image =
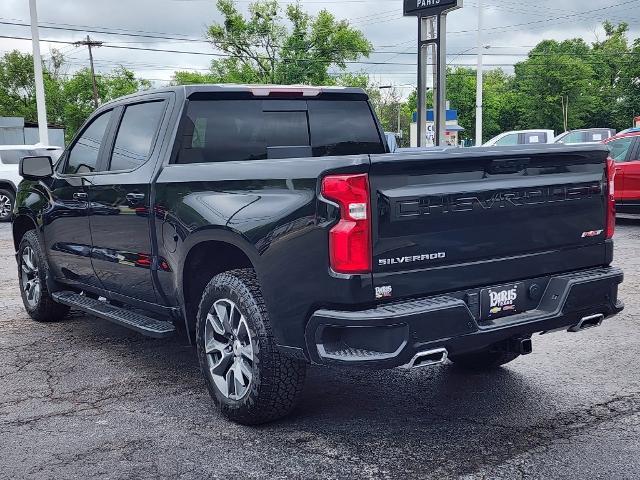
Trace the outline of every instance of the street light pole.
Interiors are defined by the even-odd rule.
[[[42,64],[40,50],[37,11],[36,4],[36,0],[29,0],[31,26],[35,84],[39,135],[39,142],[45,145],[49,145],[48,132],[48,127]]]
[[[478,0],[478,23],[477,46],[478,51],[477,56],[477,76],[476,107],[476,146],[481,146],[483,143],[483,47],[482,43],[483,11],[482,0]]]

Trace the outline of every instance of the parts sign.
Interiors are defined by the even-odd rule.
[[[436,15],[444,11],[462,7],[462,0],[404,0],[404,16],[427,16]]]

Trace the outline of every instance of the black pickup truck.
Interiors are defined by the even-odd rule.
[[[255,424],[279,418],[291,411],[300,395],[308,364],[378,368],[414,368],[450,362],[462,369],[492,369],[531,351],[532,334],[592,328],[624,308],[616,293],[624,275],[612,264],[615,215],[612,186],[613,172],[605,145],[451,149],[390,154],[380,126],[363,91],[349,88],[218,86],[177,87],[141,93],[106,104],[91,117],[54,166],[48,157],[25,157],[21,163],[22,181],[14,210],[13,231],[22,297],[31,318],[43,322],[58,320],[74,307],[156,338],[181,333],[194,345],[211,395],[226,416],[240,423]]]

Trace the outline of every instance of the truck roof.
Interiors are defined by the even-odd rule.
[[[188,85],[172,86],[146,90],[137,92],[127,96],[121,97],[105,104],[106,105],[119,102],[131,98],[160,93],[171,92],[180,93],[186,98],[190,98],[197,94],[234,93],[249,93],[257,97],[282,96],[291,96],[314,97],[325,94],[338,95],[356,95],[368,100],[368,96],[363,89],[355,87],[326,86],[292,85],[228,84],[198,84],[196,85]]]

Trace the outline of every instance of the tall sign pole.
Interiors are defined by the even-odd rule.
[[[418,147],[426,145],[426,101],[427,79],[427,60],[430,56],[435,67],[434,84],[434,103],[435,137],[436,145],[443,146],[446,142],[446,18],[448,13],[463,7],[463,0],[404,0],[404,15],[418,17],[418,95],[417,118]]]
[[[484,47],[482,42],[483,16],[483,9],[482,0],[478,0],[478,22],[477,45],[478,50],[477,57],[477,75],[476,84],[477,88],[476,93],[476,138],[475,145],[480,147],[483,143],[483,49]]]
[[[37,110],[39,133],[39,142],[45,145],[49,145],[47,116],[45,98],[42,63],[40,51],[37,12],[36,5],[36,0],[29,0],[31,25],[34,71]]]

